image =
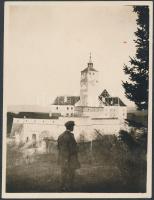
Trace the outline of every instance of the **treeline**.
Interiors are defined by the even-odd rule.
[[[148,113],[143,111],[139,112],[129,113],[127,113],[127,121],[129,121],[133,123],[129,125],[131,125],[137,127],[135,126],[140,127],[147,127],[148,125]]]

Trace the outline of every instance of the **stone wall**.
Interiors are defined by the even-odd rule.
[[[94,139],[99,131],[102,134],[118,134],[120,129],[124,129],[125,127],[124,121],[122,121],[118,119],[97,119],[73,117],[61,117],[58,119],[51,120],[45,119],[24,119],[14,118],[13,123],[11,134],[11,136],[13,136],[19,140],[23,141],[30,140],[35,136],[37,141],[42,140],[42,138],[47,137],[57,140],[58,136],[63,132],[65,131],[65,125],[64,127],[65,122],[71,120],[75,121],[74,134],[77,140],[83,135],[86,140],[90,140]],[[18,128],[22,125],[22,129]]]

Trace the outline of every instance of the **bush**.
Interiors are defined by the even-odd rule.
[[[91,142],[85,142],[79,143],[79,157],[82,165],[83,164],[90,163],[93,165],[104,165],[110,168],[111,167],[117,167],[119,170],[124,183],[133,187],[135,187],[134,184],[141,184],[145,186],[146,180],[146,152],[143,147],[141,141],[140,143],[133,137],[133,133],[129,133],[126,131],[122,130],[119,132],[119,136],[111,135],[102,135],[101,137],[97,138]]]

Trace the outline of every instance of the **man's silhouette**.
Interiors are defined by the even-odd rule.
[[[63,133],[58,137],[58,146],[59,154],[58,161],[61,168],[61,187],[62,191],[67,192],[72,191],[73,189],[74,180],[75,174],[75,170],[79,168],[80,166],[80,164],[78,160],[77,149],[77,145],[76,141],[72,132],[74,129],[74,125],[75,125],[74,121],[69,121],[65,123],[66,131]]]

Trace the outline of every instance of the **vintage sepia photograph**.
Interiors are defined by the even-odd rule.
[[[152,72],[152,1],[109,1],[43,1],[17,1],[7,1],[4,7],[4,49],[3,82],[4,86],[3,101],[3,156],[2,179],[2,197],[9,198],[121,198],[146,198],[151,197],[152,177]]]

